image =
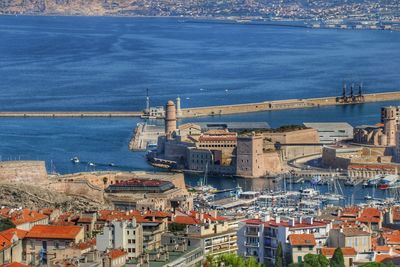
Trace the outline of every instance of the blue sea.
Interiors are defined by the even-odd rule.
[[[314,29],[278,26],[181,22],[176,19],[165,18],[12,16],[0,16],[0,111],[77,110],[116,111],[140,110],[144,108],[145,91],[148,87],[152,105],[162,105],[169,99],[181,97],[183,107],[240,103],[269,100],[326,96],[340,95],[342,81],[363,82],[366,93],[399,90],[400,86],[399,72],[400,66],[400,33],[388,31],[369,31]],[[144,153],[128,151],[128,142],[139,119],[98,118],[94,119],[46,119],[0,118],[0,155],[2,160],[45,160],[49,170],[61,173],[97,170],[154,170],[144,161]],[[400,105],[399,101],[378,103],[350,106],[281,111],[193,119],[193,121],[265,121],[274,127],[286,124],[297,124],[307,121],[347,121],[353,125],[378,123],[381,105]],[[235,186],[236,181],[210,179],[219,187]],[[97,163],[93,168],[85,164],[71,164],[70,159],[77,155],[82,161]]]

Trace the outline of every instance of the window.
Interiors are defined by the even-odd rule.
[[[302,251],[302,247],[300,245],[298,248],[298,251]]]

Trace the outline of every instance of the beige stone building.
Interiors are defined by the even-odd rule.
[[[357,228],[346,228],[342,229],[331,229],[329,233],[328,244],[329,247],[337,248],[338,247],[353,247],[358,253],[363,252],[367,252],[371,251],[372,247],[371,234],[367,232]]]
[[[346,267],[350,267],[354,266],[353,263],[355,262],[357,254],[356,250],[352,247],[344,247],[342,248],[341,248],[343,255],[344,259],[344,263]],[[334,252],[336,248],[332,248],[324,247],[325,248],[321,248],[321,254],[330,259],[333,257]]]
[[[26,249],[25,253],[26,257],[26,262],[31,265],[37,266],[43,258],[41,260],[41,253],[51,254],[56,255],[57,250],[64,249],[74,244],[77,244],[84,241],[84,231],[82,227],[76,226],[66,226],[44,225],[36,225],[25,235],[24,241]]]
[[[308,254],[316,254],[317,252],[316,245],[316,241],[314,235],[315,234],[292,234],[288,236],[289,244],[289,252],[291,256],[292,263],[300,263],[304,261],[304,256]]]

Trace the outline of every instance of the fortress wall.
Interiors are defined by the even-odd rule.
[[[66,181],[61,181],[50,184],[49,187],[55,191],[64,193],[68,195],[75,195],[87,198],[97,202],[102,203],[104,202],[103,194],[103,190],[90,184],[90,183],[84,180],[78,180],[72,181],[64,180]]]
[[[46,168],[44,161],[0,161],[0,182],[13,183],[32,183],[39,184],[48,181],[48,176]]]

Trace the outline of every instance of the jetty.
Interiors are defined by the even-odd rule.
[[[186,118],[234,114],[281,110],[309,108],[315,108],[327,106],[344,105],[354,105],[366,103],[390,101],[400,100],[400,90],[391,92],[364,94],[362,96],[362,101],[342,101],[342,98],[333,96],[331,97],[309,98],[303,99],[291,99],[271,101],[266,101],[253,103],[237,104],[224,105],[200,107],[186,108],[181,109],[180,118]],[[143,111],[106,111],[102,112],[86,111],[42,111],[38,112],[24,111],[18,112],[4,111],[0,113],[0,117],[14,117],[33,118],[37,117],[60,118],[85,118],[108,117],[143,117],[144,115]]]
[[[52,118],[84,118],[107,117],[140,117],[143,113],[139,111],[131,111],[127,112],[117,111],[100,111],[96,112],[92,111],[20,111],[12,112],[14,111],[7,112],[9,111],[0,112],[0,117],[18,117],[33,118],[37,117]]]

